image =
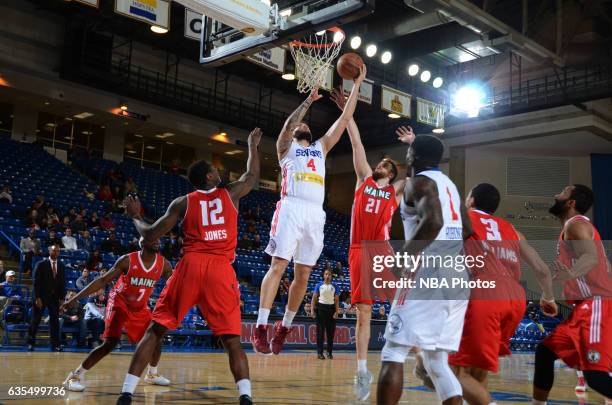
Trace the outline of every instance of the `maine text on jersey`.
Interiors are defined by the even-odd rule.
[[[387,191],[370,186],[366,186],[364,190],[364,193],[371,196],[376,197],[382,198],[388,200],[390,200],[393,194],[389,191]]]
[[[130,285],[135,287],[139,287],[141,286],[145,287],[152,288],[155,286],[156,280],[148,278],[140,277],[130,277]]]

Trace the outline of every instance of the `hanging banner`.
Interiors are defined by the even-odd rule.
[[[444,128],[444,122],[445,106],[441,104],[435,103],[421,98],[417,98],[417,121],[426,124],[430,125],[437,128]]]
[[[145,22],[154,25],[169,29],[170,1],[164,0],[115,0],[115,12],[137,20]]]
[[[201,37],[202,21],[202,15],[190,9],[186,8],[185,9],[184,34],[185,38],[193,39],[199,41]]]
[[[73,0],[75,1],[79,3],[80,3],[97,8],[99,8],[99,0]]]
[[[404,117],[411,118],[411,100],[412,96],[408,94],[384,85],[382,85],[381,100],[381,109],[390,113],[394,113]]]
[[[279,47],[261,51],[253,55],[247,56],[247,60],[264,66],[272,70],[280,73],[284,73],[285,67],[286,55],[286,51]]]
[[[373,81],[366,78],[362,83],[360,87],[359,92],[358,100],[364,102],[368,104],[372,104],[373,96]],[[352,89],[353,84],[353,80],[343,80],[343,94],[347,97],[349,96]]]

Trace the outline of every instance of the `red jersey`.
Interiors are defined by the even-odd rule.
[[[485,265],[482,271],[494,277],[508,277],[513,279],[518,282],[521,274],[520,267],[520,247],[519,236],[512,224],[498,217],[491,215],[479,210],[470,210],[468,214],[472,223],[473,233],[468,239],[468,241],[473,240],[483,241],[483,248],[488,252],[492,252],[493,255],[487,254],[484,259]],[[480,271],[476,275],[484,275]],[[469,246],[467,250],[471,250]]]
[[[206,191],[198,190],[187,195],[187,208],[182,225],[184,237],[183,248],[185,253],[193,252],[214,255],[221,255],[227,257],[230,261],[234,261],[238,232],[237,228],[238,222],[238,212],[226,188],[214,188]]]
[[[570,244],[565,238],[565,233],[569,224],[578,221],[583,221],[589,223],[593,229],[593,240],[595,241],[598,255],[598,265],[592,269],[585,275],[575,279],[566,281],[564,285],[564,297],[568,300],[582,300],[586,298],[595,296],[612,297],[612,280],[608,274],[608,263],[604,248],[601,242],[601,238],[597,230],[586,216],[577,215],[567,220],[560,234],[558,244],[558,260],[567,267],[573,267],[577,258]]]
[[[352,209],[351,228],[351,245],[359,245],[362,241],[375,240],[388,240],[389,236],[392,218],[394,213],[397,208],[397,204],[394,187],[390,185],[380,188],[371,176],[366,178],[361,186],[356,190]]]
[[[156,260],[148,270],[145,266],[140,256],[141,251],[136,251],[128,254],[129,260],[129,265],[128,272],[120,276],[109,296],[109,306],[111,300],[115,303],[124,303],[129,311],[138,311],[146,307],[147,303],[156,283],[160,278],[163,273],[165,260],[160,254],[156,254]]]

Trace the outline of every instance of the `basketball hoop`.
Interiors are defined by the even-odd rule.
[[[304,93],[310,92],[313,88],[318,87],[324,84],[328,69],[332,67],[332,62],[338,55],[345,37],[344,31],[336,27],[312,34],[300,41],[293,41],[289,44],[291,52],[295,62],[295,73],[298,80],[297,88],[299,92]]]

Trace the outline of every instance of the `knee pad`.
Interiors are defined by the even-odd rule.
[[[410,347],[396,344],[387,340],[381,352],[381,359],[383,362],[387,362],[404,363],[408,354]]]
[[[448,365],[448,353],[445,351],[422,351],[423,364],[436,389],[438,397],[442,402],[450,398],[458,396],[462,396],[462,388],[457,378]]]

